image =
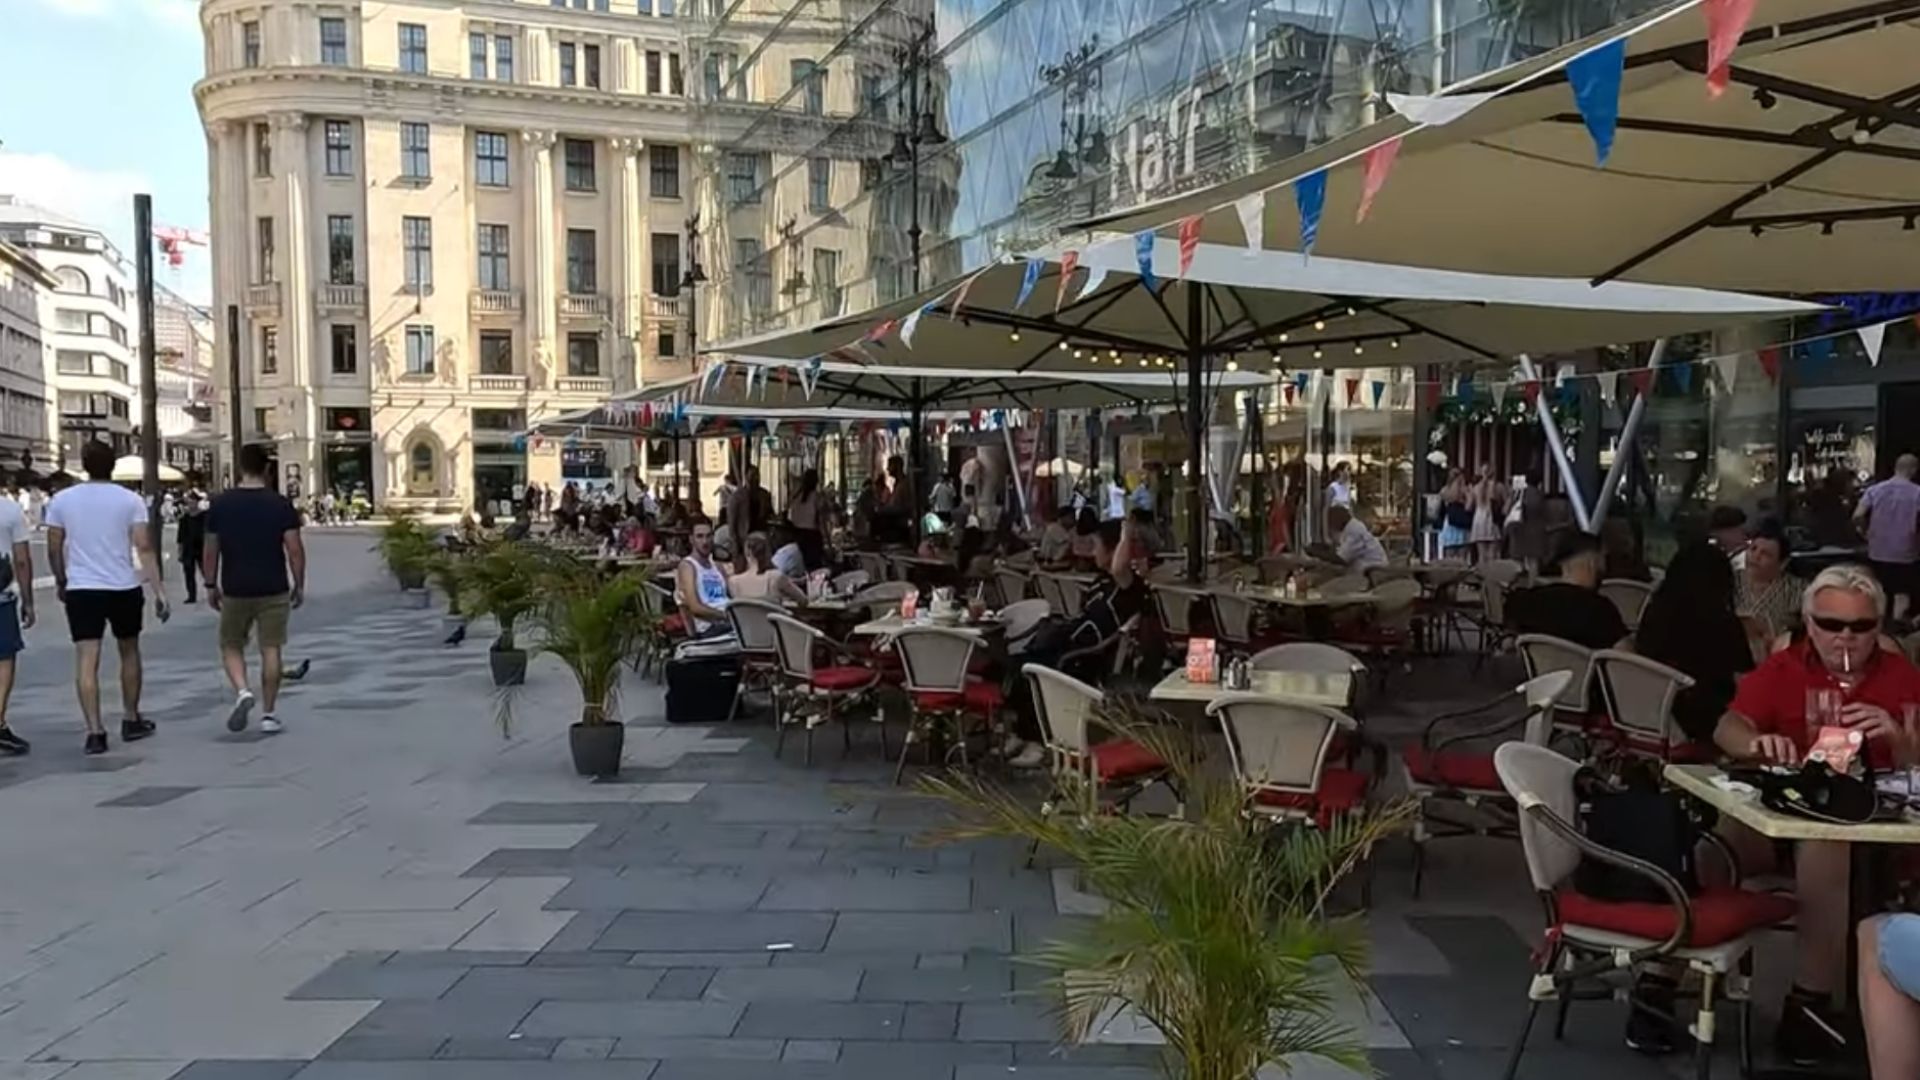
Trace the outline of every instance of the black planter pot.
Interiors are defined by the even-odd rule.
[[[516,686],[524,683],[529,654],[525,650],[494,647],[488,654],[494,683],[497,687]]]
[[[619,771],[624,743],[625,726],[617,723],[602,723],[594,724],[576,723],[570,728],[569,742],[574,765],[579,776],[603,777],[616,775]]]

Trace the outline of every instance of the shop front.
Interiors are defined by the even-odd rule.
[[[371,501],[373,494],[373,444],[369,409],[353,407],[328,407],[323,412],[324,439],[321,457],[321,493],[331,493],[342,500],[359,494]]]

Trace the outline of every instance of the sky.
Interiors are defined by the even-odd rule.
[[[205,231],[208,219],[206,147],[192,96],[193,83],[202,76],[203,56],[195,0],[0,0],[0,185],[0,193],[10,193],[102,228],[131,261],[132,195],[143,190],[153,195],[155,223]],[[188,248],[185,266],[175,270],[156,257],[156,281],[196,302],[210,301],[210,260],[205,248]]]

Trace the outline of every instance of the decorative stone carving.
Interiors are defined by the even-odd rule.
[[[308,118],[304,113],[294,112],[277,112],[270,115],[269,120],[271,128],[276,131],[303,131],[307,125]]]
[[[524,144],[533,151],[550,150],[555,144],[557,140],[557,133],[549,130],[524,130],[520,133]]]
[[[532,368],[536,389],[552,389],[553,385],[555,360],[551,342],[541,338],[533,343],[532,354]]]

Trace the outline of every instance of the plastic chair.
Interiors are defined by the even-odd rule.
[[[1326,674],[1347,674],[1350,678],[1350,691],[1346,707],[1351,711],[1357,699],[1359,686],[1366,680],[1367,665],[1355,655],[1337,646],[1319,642],[1291,642],[1273,646],[1255,653],[1248,662],[1254,671],[1293,671]]]
[[[1201,590],[1175,585],[1154,585],[1149,588],[1155,601],[1164,633],[1170,638],[1183,641],[1192,635],[1191,614],[1194,603],[1211,606],[1208,594]]]
[[[1602,581],[1598,587],[1599,594],[1615,606],[1629,630],[1637,629],[1643,611],[1655,588],[1651,584],[1632,579],[1610,578]]]
[[[1645,962],[1665,959],[1683,962],[1700,977],[1699,1005],[1691,1030],[1696,1040],[1694,1075],[1702,1080],[1710,1076],[1717,998],[1722,994],[1738,1006],[1740,1068],[1743,1076],[1751,1070],[1751,1009],[1748,995],[1752,947],[1758,934],[1792,918],[1795,908],[1792,898],[1729,887],[1711,888],[1691,897],[1677,880],[1656,866],[1587,839],[1577,827],[1580,800],[1574,781],[1581,764],[1542,746],[1511,741],[1495,750],[1495,767],[1503,787],[1519,808],[1518,828],[1531,881],[1546,907],[1548,927],[1527,989],[1528,1009],[1503,1073],[1504,1080],[1513,1080],[1541,1005],[1558,1002],[1557,1032],[1562,1030],[1578,983]],[[1647,879],[1665,898],[1661,901],[1604,901],[1580,893],[1573,883],[1574,871],[1584,858],[1604,863]]]
[[[866,607],[869,618],[877,618],[898,607],[906,595],[918,591],[912,584],[902,581],[883,581],[865,586],[848,599],[848,608]]]
[[[780,756],[788,727],[797,722],[805,725],[805,762],[812,764],[812,730],[821,723],[830,723],[839,709],[860,699],[880,683],[879,673],[870,666],[847,663],[818,668],[814,660],[815,649],[823,649],[846,661],[859,659],[845,645],[830,638],[824,632],[782,613],[767,616],[775,631],[776,652],[781,672],[787,683],[784,694],[794,706],[782,716],[774,753]],[[882,721],[881,736],[883,757],[887,753],[885,730]],[[844,737],[849,750],[851,745],[850,729],[845,729]]]
[[[1217,718],[1226,737],[1232,767],[1246,794],[1249,810],[1273,823],[1285,820],[1300,821],[1324,828],[1334,816],[1360,808],[1365,803],[1370,777],[1365,772],[1328,765],[1337,735],[1352,735],[1358,728],[1352,718],[1337,710],[1261,694],[1229,693],[1219,696],[1207,706],[1207,714]]]
[[[1611,727],[1619,745],[1628,752],[1669,762],[1704,762],[1713,760],[1714,751],[1691,740],[1675,721],[1671,709],[1679,691],[1694,685],[1694,680],[1680,671],[1637,654],[1620,650],[1604,649],[1593,653],[1594,675],[1602,690]]]
[[[981,640],[974,635],[945,627],[906,627],[893,636],[892,646],[901,660],[904,688],[909,696],[910,720],[893,781],[899,785],[914,742],[927,739],[930,750],[935,730],[944,729],[951,734],[964,766],[966,762],[966,718],[971,714],[985,718],[990,740],[1005,699],[999,684],[969,678],[969,668]]]
[[[733,703],[729,710],[728,721],[735,719],[750,682],[757,680],[767,686],[773,698],[774,724],[780,724],[779,662],[775,628],[769,620],[772,615],[785,613],[779,605],[756,599],[734,599],[725,611],[737,639],[741,661],[741,673]]]
[[[652,628],[642,645],[640,656],[642,667],[652,667],[657,680],[665,680],[665,661],[671,657],[675,644],[686,637],[686,619],[677,609],[678,605],[674,593],[649,579],[640,592],[642,602],[652,619]]]
[[[1003,564],[995,568],[995,579],[999,587],[1003,607],[1019,602],[1027,597],[1029,589],[1029,574]]]
[[[830,584],[835,593],[849,594],[867,586],[872,580],[869,571],[857,569],[845,572],[831,579]]]
[[[869,583],[876,583],[889,580],[889,565],[885,556],[878,552],[862,551],[855,555],[858,566],[867,573]]]
[[[1257,605],[1253,599],[1244,594],[1225,589],[1213,589],[1205,594],[1211,606],[1216,635],[1227,644],[1244,647],[1251,646],[1254,638],[1254,625]]]
[[[1611,737],[1610,724],[1603,709],[1597,710],[1592,706],[1591,693],[1594,650],[1574,642],[1545,634],[1520,634],[1513,641],[1531,678],[1558,671],[1569,673],[1571,677],[1556,702],[1555,728],[1586,737],[1599,736]]]
[[[1085,598],[1089,588],[1086,582],[1076,577],[1060,575],[1054,579],[1058,592],[1064,616],[1071,619],[1077,618],[1084,612]]]
[[[1060,581],[1057,575],[1050,572],[1036,571],[1031,577],[1031,583],[1037,595],[1048,603],[1050,611],[1055,615],[1066,616],[1065,601],[1061,594]]]
[[[1141,792],[1156,783],[1164,783],[1179,799],[1179,792],[1172,786],[1170,765],[1161,757],[1136,741],[1120,737],[1095,744],[1088,730],[1105,696],[1099,689],[1055,669],[1029,663],[1021,669],[1029,684],[1055,783],[1054,792],[1043,805],[1049,812],[1067,787],[1061,778],[1069,773],[1078,777],[1092,804],[1078,808],[1084,813],[1095,813],[1102,801],[1124,811]]]

